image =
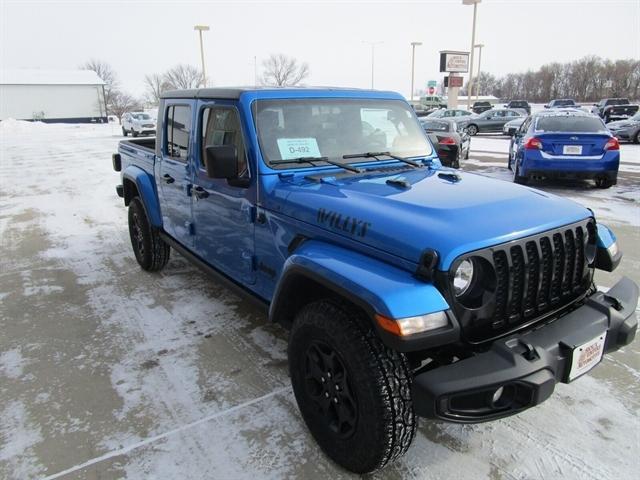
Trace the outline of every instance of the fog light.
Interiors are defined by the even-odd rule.
[[[492,403],[495,405],[501,398],[504,392],[504,387],[501,386],[495,391],[492,397]]]

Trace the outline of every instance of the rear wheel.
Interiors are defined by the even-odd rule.
[[[511,165],[511,168],[513,172],[513,181],[518,184],[525,185],[528,183],[528,177],[524,176],[520,176],[520,172],[518,164],[517,159],[514,159]]]
[[[605,177],[599,177],[595,179],[595,183],[597,188],[606,189],[611,187],[613,183],[612,182],[609,178]]]
[[[640,129],[635,135],[633,139],[633,142],[636,144],[640,144]]]
[[[151,226],[148,219],[143,205],[139,197],[134,197],[129,204],[128,218],[130,238],[136,259],[140,266],[147,271],[159,271],[167,264],[170,254],[170,247],[161,239],[157,230]]]
[[[478,132],[479,131],[477,126],[473,124],[472,124],[468,126],[467,127],[467,133],[471,136],[475,136]]]
[[[352,472],[365,473],[379,469],[406,453],[415,435],[417,422],[411,400],[411,379],[407,360],[402,354],[387,348],[373,331],[369,321],[360,311],[332,300],[321,300],[305,306],[297,315],[290,334],[288,352],[290,374],[296,399],[303,418],[312,434],[322,449],[332,460]]]

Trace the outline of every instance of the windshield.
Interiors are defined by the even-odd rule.
[[[541,132],[583,132],[588,133],[605,132],[606,128],[600,119],[592,116],[554,116],[550,117],[543,117],[539,118],[536,124],[536,131]]]
[[[425,157],[433,153],[430,144],[410,108],[405,102],[396,100],[347,99],[279,99],[275,100],[257,100],[254,104],[254,116],[259,143],[266,163],[302,157],[326,157],[331,160],[341,161],[344,155],[375,151],[384,151],[400,157]],[[282,168],[304,168],[310,165],[285,164]],[[362,161],[371,161],[363,157]]]
[[[553,106],[574,106],[576,105],[574,101],[570,99],[566,99],[564,100],[556,100],[552,102],[553,104]]]
[[[132,117],[138,120],[151,120],[151,116],[149,114],[143,113],[135,113],[137,114],[132,114]]]

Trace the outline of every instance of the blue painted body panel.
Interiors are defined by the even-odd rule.
[[[356,175],[343,175],[345,170],[332,166],[272,170],[262,159],[252,114],[252,105],[256,100],[279,98],[361,98],[406,101],[397,93],[360,90],[302,89],[244,91],[237,100],[200,98],[194,99],[163,100],[160,105],[159,120],[168,102],[192,105],[192,129],[189,157],[180,178],[186,189],[167,194],[161,180],[167,160],[162,146],[157,147],[155,156],[126,143],[120,146],[124,175],[135,179],[154,224],[160,226],[200,257],[268,302],[272,300],[279,279],[293,266],[308,268],[370,303],[374,311],[396,318],[420,315],[448,308],[444,298],[433,285],[413,277],[421,255],[426,248],[436,249],[440,255],[439,269],[446,271],[458,256],[471,251],[520,238],[591,217],[591,212],[579,205],[551,194],[473,174],[443,168],[434,153],[422,159],[427,167],[415,169],[395,160],[362,162],[357,165],[363,168],[393,166],[394,170],[370,171]],[[213,101],[239,111],[251,179],[247,187],[233,187],[226,181],[209,179],[202,168],[200,119],[202,110]],[[205,202],[188,195],[188,186],[201,185],[211,194]],[[411,187],[406,189],[387,184],[387,179],[404,179]],[[300,235],[307,240],[290,252],[291,242]],[[173,234],[165,220],[174,207]],[[320,173],[330,174],[318,182],[306,177]],[[167,127],[161,126],[158,141],[162,142]],[[440,174],[456,172],[457,181]],[[175,233],[181,224],[192,227]]]
[[[611,229],[606,226],[602,224],[597,224],[597,246],[603,248],[608,248],[615,243],[617,239],[615,235]]]
[[[322,276],[335,285],[362,299],[377,312],[391,318],[402,318],[446,310],[450,307],[435,286],[419,280],[400,269],[350,250],[333,245],[312,240],[305,243],[292,255],[287,259],[284,265],[283,274],[292,267],[302,267]]]
[[[162,221],[155,182],[153,176],[141,168],[130,163],[122,172],[122,177],[135,183],[148,216],[152,225],[158,227],[162,225]]]

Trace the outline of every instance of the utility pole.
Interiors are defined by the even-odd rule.
[[[375,45],[384,43],[380,41],[374,42],[365,41],[362,43],[366,43],[370,45],[371,49],[371,89],[374,89],[374,67],[375,49]]]
[[[484,46],[484,44],[478,44],[474,46],[479,49],[478,64],[478,69],[476,79],[476,97],[475,99],[477,102],[479,95],[480,82],[481,66],[482,50]]]
[[[414,99],[414,78],[415,56],[415,48],[416,46],[420,46],[423,44],[420,42],[411,42],[412,50],[411,71],[411,88],[410,97],[412,102]]]
[[[202,32],[205,31],[209,31],[210,27],[207,25],[195,25],[193,29],[199,32],[200,51],[201,57],[202,79],[202,86],[205,87],[207,86],[207,79],[206,75],[205,62]]]
[[[463,5],[473,5],[474,10],[473,11],[472,35],[471,44],[471,52],[469,74],[469,78],[467,92],[467,109],[470,110],[471,102],[471,95],[473,84],[473,74],[474,56],[475,34],[476,27],[477,5],[483,0],[462,0]]]

